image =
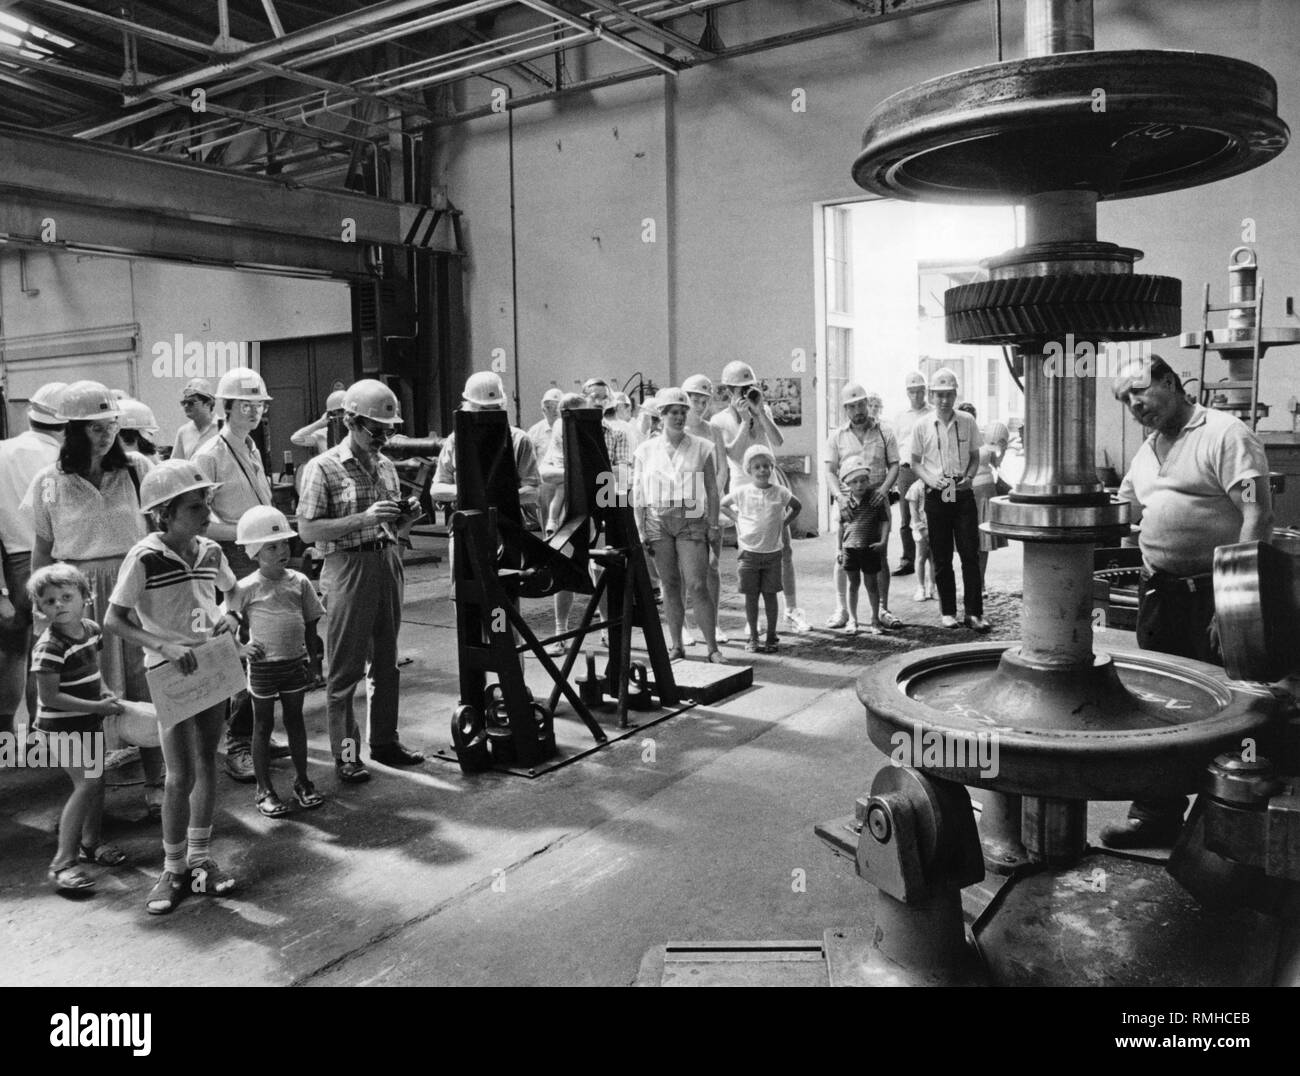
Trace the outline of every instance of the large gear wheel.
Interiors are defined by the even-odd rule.
[[[1181,321],[1181,280],[1157,275],[1061,274],[985,281],[956,287],[945,291],[946,335],[948,342],[989,345],[1027,345],[1072,334],[1077,340],[1125,341],[1166,337],[1178,333]]]

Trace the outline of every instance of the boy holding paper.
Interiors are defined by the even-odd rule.
[[[209,495],[214,486],[190,461],[168,460],[149,472],[140,483],[140,510],[150,514],[157,531],[136,542],[123,561],[105,622],[106,629],[144,648],[146,667],[170,661],[188,675],[198,667],[192,648],[230,630],[215,603],[215,590],[230,591],[236,580],[219,545],[204,535],[210,519]],[[188,888],[214,895],[228,894],[237,884],[211,857],[210,846],[216,791],[216,755],[224,724],[227,699],[160,731],[167,771],[162,817],[164,869],[147,900],[147,912],[158,915],[172,912]]]

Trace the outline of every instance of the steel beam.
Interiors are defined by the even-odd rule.
[[[447,206],[443,198],[428,206],[368,197],[349,192],[309,188],[287,181],[218,169],[194,163],[41,133],[0,124],[0,204],[23,198],[29,205],[55,204],[121,215],[141,214],[159,220],[159,228],[191,225],[262,237],[268,241],[346,247],[386,245],[431,249],[431,238],[418,235],[417,223]],[[40,227],[6,229],[17,234],[39,234]]]
[[[649,63],[668,74],[677,74],[679,65],[607,28],[602,24],[570,13],[545,0],[521,0],[525,5],[583,32],[588,33]]]
[[[698,59],[715,55],[711,51],[665,27],[659,25],[624,7],[613,0],[584,0],[589,4],[604,11],[614,14],[629,22],[638,29],[667,45],[681,49]]]

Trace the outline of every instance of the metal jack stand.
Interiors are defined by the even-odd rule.
[[[548,542],[525,530],[518,498],[518,478],[507,417],[501,412],[457,412],[455,441],[462,509],[452,517],[452,554],[459,650],[460,702],[451,726],[457,759],[465,772],[519,765],[531,774],[557,752],[552,715],[563,694],[599,746],[610,739],[568,679],[587,633],[614,628],[605,678],[607,692],[618,698],[618,727],[628,728],[627,713],[631,697],[629,653],[632,627],[642,627],[661,705],[672,708],[679,701],[631,509],[597,490],[598,480],[611,472],[597,411],[566,413],[566,519]],[[519,597],[543,598],[562,589],[592,595],[579,629],[540,640],[528,626],[518,608]],[[520,655],[530,651],[555,684],[546,705],[537,704],[526,686]],[[607,620],[594,621],[603,592],[617,595],[617,612]],[[561,667],[545,652],[548,643],[573,639]],[[594,585],[586,569],[589,560],[604,564],[603,575]],[[604,534],[609,548],[590,548]],[[642,708],[649,698],[643,689],[638,701]],[[487,673],[495,673],[497,684],[487,684]]]

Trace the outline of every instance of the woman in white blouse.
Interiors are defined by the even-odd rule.
[[[139,454],[126,452],[119,439],[119,404],[105,386],[87,380],[67,387],[58,415],[68,421],[58,460],[35,475],[22,504],[33,512],[35,527],[32,571],[58,560],[78,567],[91,583],[94,609],[86,614],[102,625],[125,553],[149,532],[139,506],[138,486],[149,466]],[[150,698],[141,648],[105,632],[99,661],[105,687],[125,700],[146,701]],[[163,766],[160,748],[140,748],[145,772],[146,798],[152,816],[160,812]]]
[[[633,507],[639,531],[659,573],[670,638],[670,657],[683,657],[682,632],[684,618],[683,585],[696,612],[711,662],[726,663],[716,644],[716,608],[708,587],[708,541],[719,532],[719,504],[712,443],[684,430],[691,403],[684,390],[669,387],[661,390],[653,401],[662,418],[662,433],[644,441],[635,451],[633,479]]]

